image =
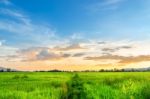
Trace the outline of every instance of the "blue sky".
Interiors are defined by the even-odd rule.
[[[61,57],[69,53],[75,54],[75,51],[69,51],[75,49],[82,49],[81,46],[85,47],[90,49],[83,56],[83,51],[76,51],[76,54],[80,56],[81,55],[84,61],[86,56],[91,55],[91,53],[100,53],[99,57],[103,54],[97,49],[102,50],[110,45],[114,48],[114,49],[109,49],[110,52],[106,54],[117,55],[124,55],[124,53],[120,53],[119,51],[114,53],[113,50],[115,49],[128,48],[126,56],[149,55],[148,47],[142,47],[147,49],[141,49],[140,44],[145,44],[149,43],[150,33],[150,6],[149,8],[150,2],[149,0],[102,0],[0,0],[0,45],[1,49],[0,52],[5,54],[0,57],[11,58],[8,56],[13,55],[16,59],[21,60],[24,55],[17,52],[21,52],[26,49],[30,52],[34,50],[34,52],[43,54],[42,59],[46,57],[63,58]],[[130,49],[132,47],[121,47],[117,48],[115,47],[122,46],[132,46],[133,49],[136,46],[138,49],[136,53],[133,53],[134,51]],[[99,42],[110,42],[104,46],[96,45]],[[45,47],[52,48],[45,52]],[[55,54],[58,54],[58,49],[59,49],[59,56]],[[132,53],[127,53],[131,51]],[[42,54],[36,55],[38,56]],[[63,47],[59,48],[58,47]]]
[[[12,3],[10,4],[5,5],[1,3],[1,10],[7,9],[21,14],[28,17],[32,24],[42,24],[49,27],[51,30],[56,31],[56,35],[62,37],[67,37],[72,35],[76,33],[85,37],[86,38],[108,39],[142,39],[149,38],[149,21],[150,17],[149,13],[150,9],[149,6],[150,2],[147,0],[144,1],[140,0],[136,0],[132,1],[128,0],[78,0],[67,0],[63,1],[57,0],[35,0],[27,1],[23,0],[21,1],[15,0],[7,1]],[[5,19],[13,21],[18,22],[18,19],[13,18],[14,16],[5,15],[1,12],[1,20]],[[9,33],[5,33],[0,35],[2,39],[3,38],[10,39],[10,37],[8,37]],[[19,37],[18,33],[13,35],[15,35]],[[3,32],[7,32],[8,31],[4,31],[0,30]]]
[[[64,1],[56,0],[37,0],[26,1],[10,0],[11,4],[5,5],[5,7],[1,4],[2,5],[1,9],[8,9],[12,11],[15,10],[15,11],[19,11],[18,13],[24,14],[25,16],[30,17],[29,18],[33,24],[41,24],[50,25],[51,29],[57,32],[56,35],[63,37],[65,37],[73,34],[76,33],[86,36],[86,38],[108,38],[117,39],[121,38],[130,39],[135,39],[135,33],[138,37],[136,38],[141,39],[141,35],[144,38],[148,36],[147,32],[149,32],[148,26],[149,24],[148,19],[149,21],[149,1],[147,0],[144,1],[140,0],[131,1],[127,0],[81,0],[68,0]],[[7,19],[9,20],[18,21],[12,19],[7,16]],[[6,19],[4,15],[3,17],[5,19]]]

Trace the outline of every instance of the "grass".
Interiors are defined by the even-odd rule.
[[[150,99],[150,72],[101,72],[81,72],[74,74],[76,73],[62,72],[2,72],[4,73],[0,73],[0,99]]]

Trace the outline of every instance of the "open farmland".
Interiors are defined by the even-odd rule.
[[[75,73],[67,72],[2,72],[4,73],[0,73],[0,99],[150,99],[150,72],[112,72],[80,72]]]

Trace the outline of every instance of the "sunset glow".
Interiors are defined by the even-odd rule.
[[[150,1],[148,0],[143,1],[141,0],[137,0],[133,1],[129,0],[68,0],[64,1],[58,0],[29,0],[31,1],[23,0],[0,0],[0,67],[4,67],[13,68],[19,70],[51,70],[55,69],[62,70],[98,70],[102,69],[125,68],[144,68],[150,66],[150,27],[149,29],[150,23],[150,5],[149,7]]]

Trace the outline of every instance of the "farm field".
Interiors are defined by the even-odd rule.
[[[74,73],[68,72],[4,72],[0,73],[0,99],[150,99],[150,72],[78,72]]]

